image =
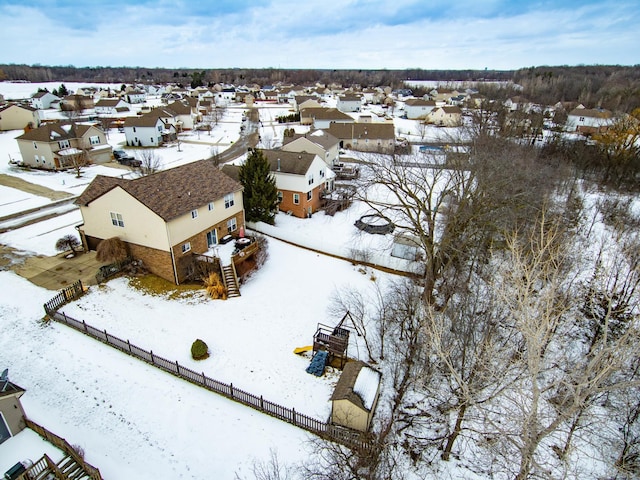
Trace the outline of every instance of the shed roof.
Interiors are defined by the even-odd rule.
[[[377,394],[381,378],[380,372],[370,367],[361,361],[351,361],[346,364],[330,400],[347,400],[362,409],[367,411],[371,411]]]

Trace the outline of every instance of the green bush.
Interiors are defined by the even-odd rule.
[[[200,360],[205,359],[209,357],[208,346],[204,341],[200,339],[196,339],[193,343],[191,349],[191,353],[194,360]]]

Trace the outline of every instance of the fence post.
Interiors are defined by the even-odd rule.
[[[176,371],[179,375],[180,373],[179,371],[180,367],[178,362],[176,359],[176,369],[177,369]]]
[[[204,372],[202,372],[203,384],[206,388],[207,385],[206,384],[206,378],[207,378]]]
[[[261,410],[264,410],[263,401],[263,397],[261,394],[260,399],[260,406]]]
[[[292,418],[294,425],[297,425],[296,416],[295,408],[292,409],[293,415],[293,420]]]
[[[131,354],[131,345],[129,340],[127,340],[128,350]]]
[[[110,343],[108,338],[108,334],[106,329],[104,330],[105,336],[105,340],[107,343],[108,344]]]
[[[62,312],[62,314],[64,318],[64,322],[67,323],[68,323],[67,320],[67,318],[65,312]]]
[[[83,328],[86,333],[88,331],[87,326],[85,321],[83,319],[82,324],[83,322]]]
[[[234,396],[233,389],[233,385],[234,384],[230,383],[230,394],[233,399]]]
[[[153,351],[151,349],[150,353],[151,359],[152,364],[155,364],[154,359]]]

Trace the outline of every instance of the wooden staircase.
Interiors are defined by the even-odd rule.
[[[45,454],[42,458],[23,473],[18,479],[41,480],[49,480],[54,478],[57,480],[92,480],[91,476],[74,458],[69,455],[66,456],[56,464]]]
[[[228,298],[240,296],[240,290],[236,272],[233,263],[229,265],[223,265],[222,267],[223,281],[227,290],[227,294]]]

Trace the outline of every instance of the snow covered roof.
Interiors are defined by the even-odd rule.
[[[342,374],[336,386],[333,394],[330,400],[348,400],[355,405],[367,411],[372,411],[374,407],[374,403],[377,395],[381,377],[379,372],[360,361],[350,361],[345,366]]]
[[[354,392],[361,398],[366,409],[370,411],[372,408],[377,394],[380,381],[380,373],[365,365],[361,369],[357,377],[353,388]]]

